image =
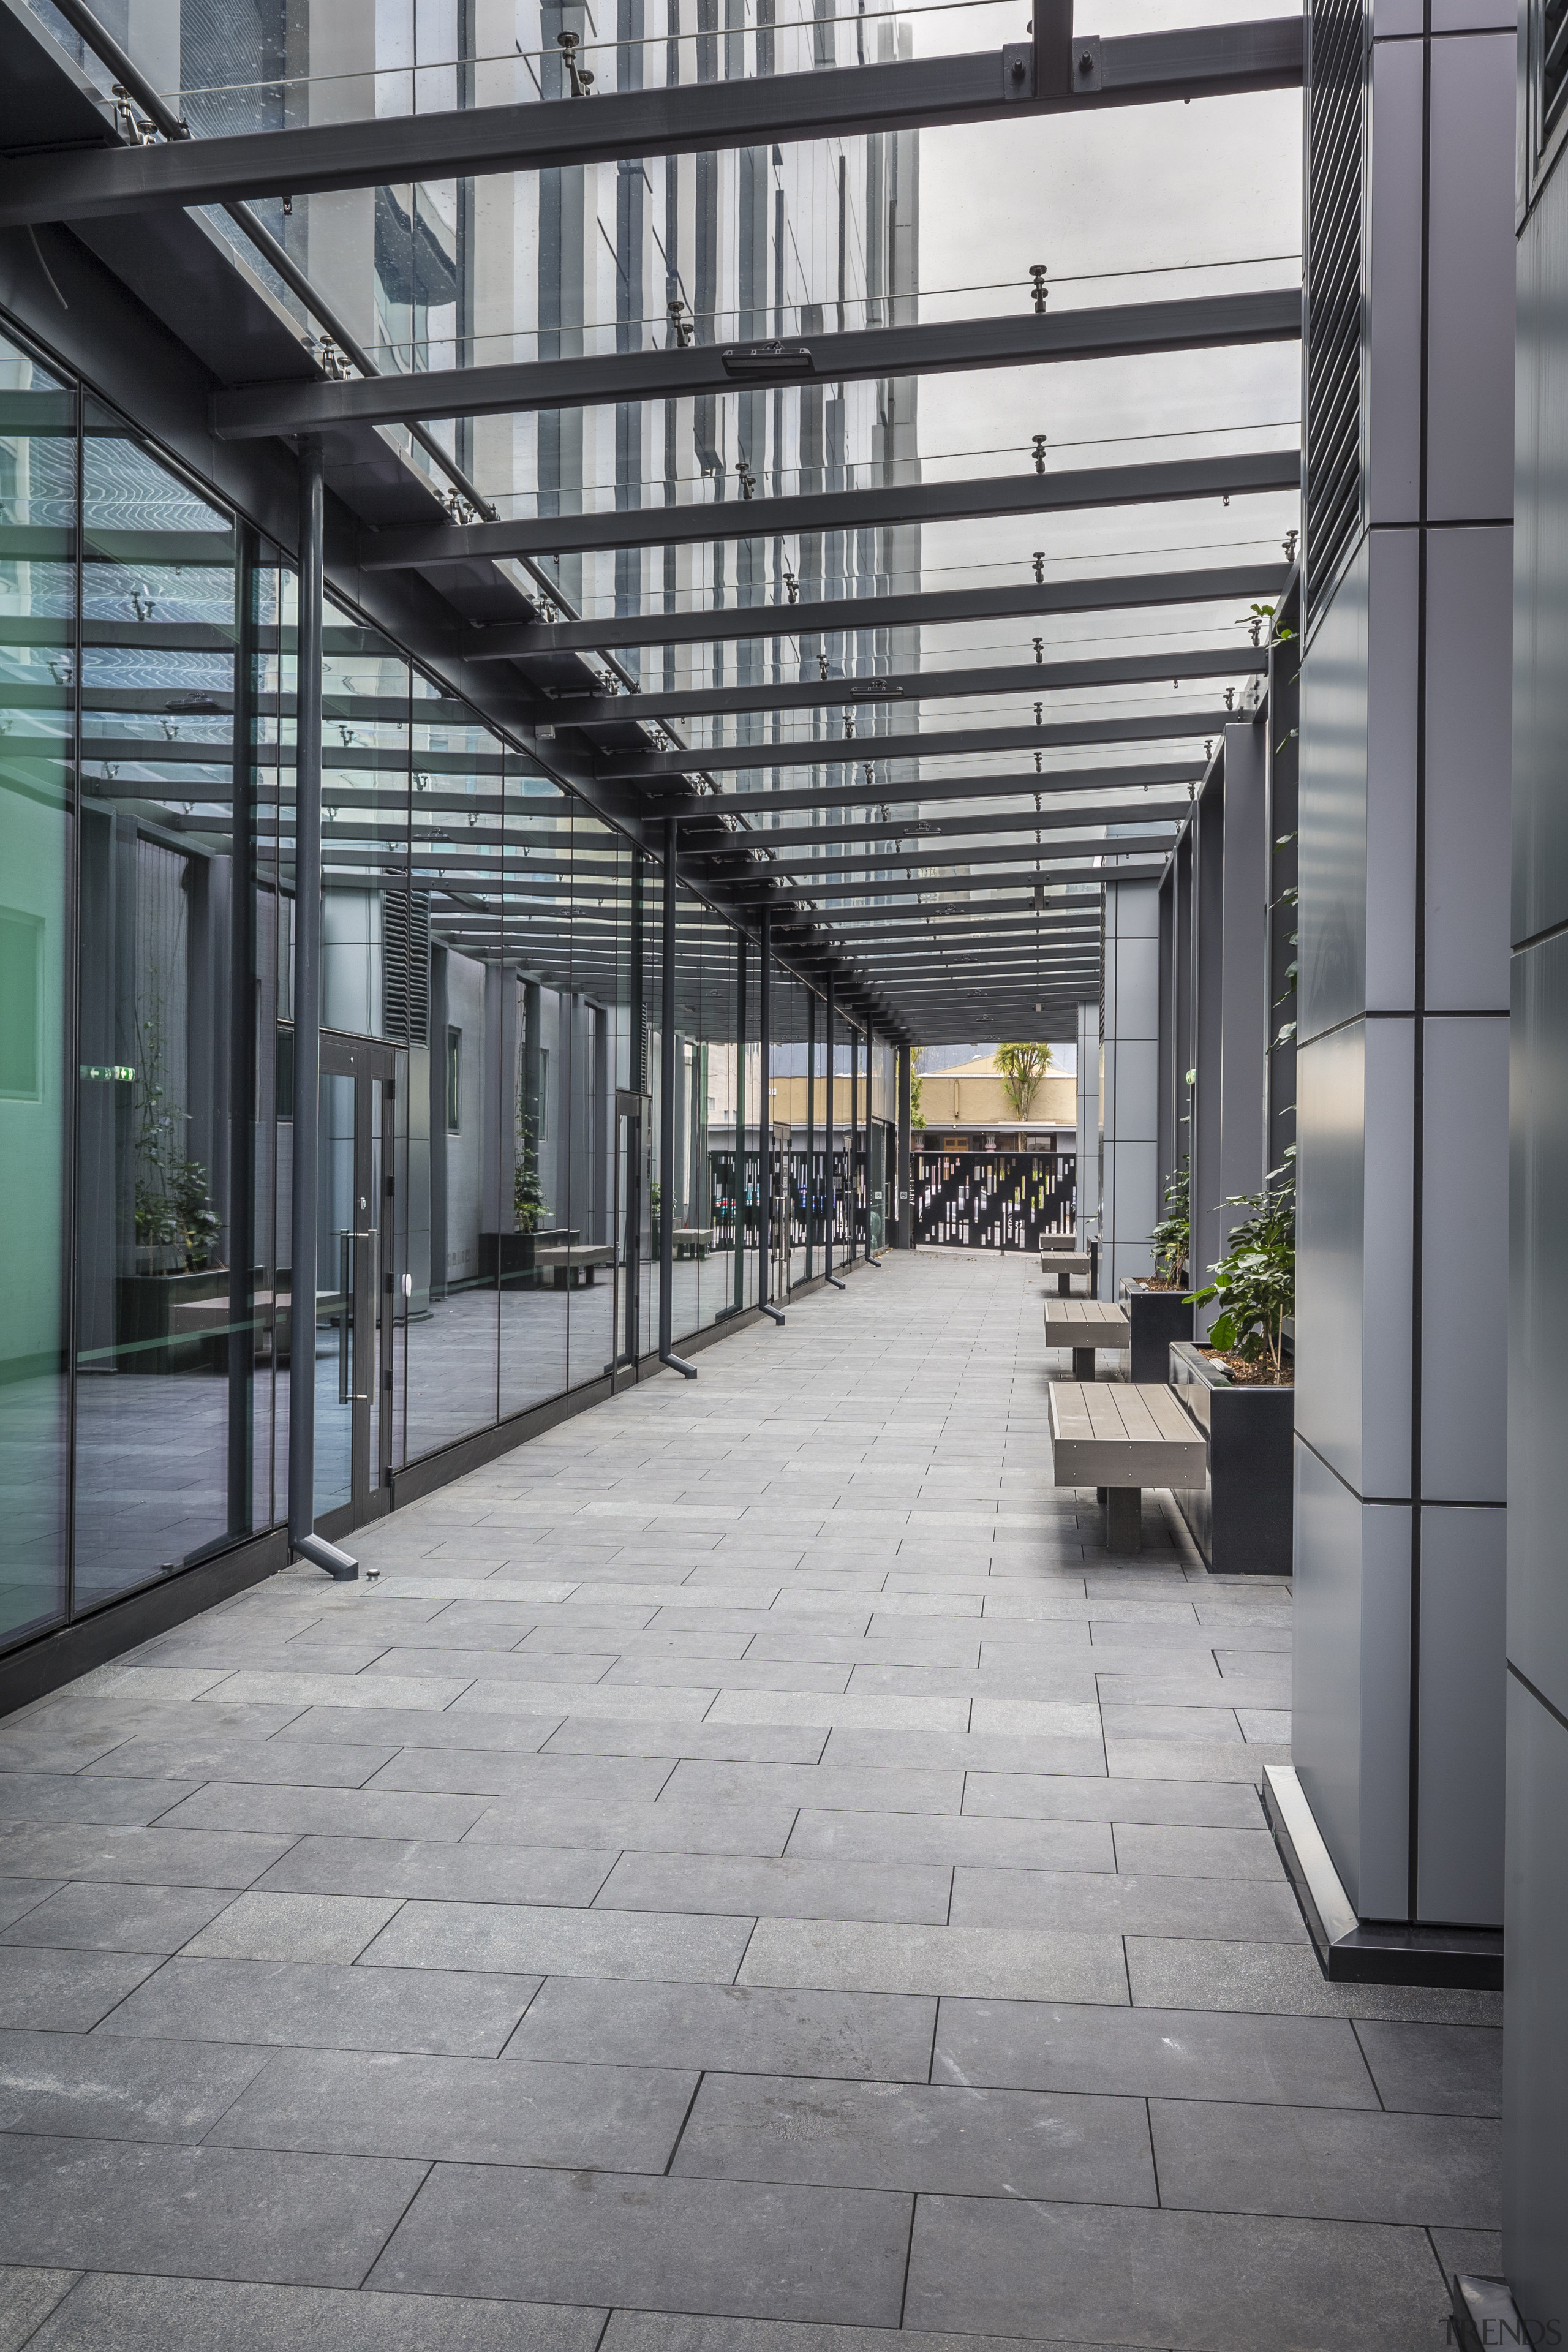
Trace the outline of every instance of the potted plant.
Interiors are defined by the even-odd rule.
[[[1232,1229],[1226,1255],[1210,1269],[1215,1281],[1189,1297],[1192,1307],[1215,1301],[1220,1307],[1205,1344],[1178,1341],[1169,1349],[1170,1377],[1184,1406],[1206,1435],[1207,1461],[1205,1486],[1177,1493],[1174,1499],[1212,1573],[1289,1574],[1292,1567],[1293,1387],[1286,1334],[1294,1308],[1295,1204],[1293,1147],[1284,1166],[1269,1172],[1258,1194],[1232,1198],[1224,1204],[1250,1213]]]
[[[1185,1157],[1165,1183],[1164,1194],[1165,1213],[1150,1235],[1156,1266],[1152,1276],[1123,1276],[1120,1286],[1121,1303],[1128,1318],[1130,1332],[1130,1378],[1134,1381],[1163,1382],[1169,1379],[1169,1351],[1173,1343],[1192,1340],[1194,1307],[1186,1293],[1190,1233],[1190,1173]]]

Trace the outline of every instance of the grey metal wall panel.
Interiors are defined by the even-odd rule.
[[[1421,511],[1421,442],[1410,421],[1419,412],[1421,383],[1424,133],[1424,44],[1376,37],[1372,57],[1372,107],[1376,134],[1370,145],[1367,203],[1366,307],[1367,378],[1365,404],[1367,517],[1374,525],[1407,521]],[[1384,31],[1380,10],[1377,35]]]
[[[1432,530],[1426,534],[1426,712],[1425,783],[1425,995],[1427,1010],[1508,1008],[1512,531],[1503,528]]]
[[[1365,877],[1363,955],[1367,1005],[1380,1011],[1413,1009],[1415,991],[1419,688],[1420,682],[1420,534],[1415,530],[1384,530],[1374,534],[1368,550],[1369,613],[1364,823]]]
[[[1505,1515],[1501,1510],[1426,1507],[1421,1513],[1419,1775],[1416,1914],[1425,1920],[1438,1924],[1500,1927],[1503,1903]]]
[[[1265,1171],[1265,1061],[1268,1034],[1267,911],[1268,880],[1266,762],[1268,721],[1227,727],[1226,730],[1224,825],[1225,883],[1223,910],[1219,1198],[1256,1192]]]
[[[1362,1507],[1360,1528],[1360,1876],[1356,1897],[1362,1916],[1400,1920],[1408,1908],[1410,1811],[1411,1532],[1414,1514],[1409,1506],[1368,1504]]]
[[[1508,1782],[1505,1918],[1509,1980],[1504,2023],[1504,2264],[1516,2302],[1527,2322],[1557,2321],[1562,2334],[1568,2279],[1568,1872],[1563,1868],[1563,1823],[1568,1820],[1568,1729],[1510,1675],[1507,1695]]]
[[[1513,506],[1513,356],[1515,320],[1513,184],[1517,54],[1512,25],[1507,30],[1476,37],[1435,40],[1430,46],[1430,140],[1433,162],[1428,208],[1426,425],[1426,515],[1429,522],[1510,517]]]
[[[1508,1291],[1508,1223],[1500,1210],[1508,1187],[1508,1031],[1501,1018],[1429,1020],[1424,1024],[1421,1378],[1422,1492],[1434,1500],[1502,1502],[1506,1493],[1507,1321],[1500,1307]]]
[[[1415,1284],[1411,1199],[1416,1146],[1414,1031],[1412,1023],[1395,1019],[1368,1021],[1364,1058],[1363,1224],[1361,1488],[1368,1496],[1404,1496],[1410,1493],[1412,1471],[1412,1342]]]
[[[1357,1493],[1362,1489],[1362,1368],[1365,1062],[1365,1027],[1359,1022],[1310,1043],[1298,1054],[1298,1298],[1295,1345],[1297,1429]],[[1306,1572],[1299,1554],[1298,1574]]]
[[[1373,39],[1420,37],[1425,29],[1425,0],[1370,0]]]
[[[1366,822],[1368,632],[1368,551],[1364,541],[1311,640],[1302,671],[1300,800],[1300,1034],[1304,1040],[1361,1013],[1365,1003]]]
[[[1550,180],[1524,226],[1519,244],[1515,610],[1515,688],[1513,710],[1513,939],[1530,939],[1568,919],[1568,794],[1562,790],[1562,747],[1568,739],[1568,307],[1561,291],[1568,283],[1568,177],[1560,167]]]
[[[1493,28],[1506,31],[1511,38],[1516,32],[1518,11],[1513,0],[1431,0],[1432,31],[1436,36]]]
[[[1508,1631],[1510,1658],[1552,1706],[1568,1716],[1568,1575],[1564,1575],[1562,1485],[1564,1432],[1568,1430],[1568,934],[1561,933],[1515,959],[1510,1083],[1509,1453],[1508,1483],[1510,1521]]]

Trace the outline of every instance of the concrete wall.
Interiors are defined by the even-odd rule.
[[[1368,82],[1364,508],[1358,544],[1326,611],[1309,617],[1300,719],[1297,1594],[1294,1762],[1347,1891],[1363,1918],[1490,1927],[1501,1921],[1507,1011],[1507,945],[1514,60],[1512,30],[1487,29],[1459,0],[1426,36],[1419,8],[1378,9]]]

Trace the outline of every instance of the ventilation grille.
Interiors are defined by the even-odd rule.
[[[391,888],[385,893],[384,914],[384,1033],[390,1038],[414,1045],[427,1045],[429,1022],[429,893]]]
[[[1540,146],[1543,150],[1563,116],[1568,97],[1568,0],[1545,0],[1542,22],[1542,79]]]
[[[1361,0],[1314,0],[1310,8],[1310,141],[1307,271],[1306,492],[1304,523],[1307,614],[1312,619],[1335,580],[1361,520],[1363,486],[1362,401],[1363,106],[1364,19]]]

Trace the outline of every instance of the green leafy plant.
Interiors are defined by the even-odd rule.
[[[1184,1276],[1190,1250],[1190,1170],[1185,1156],[1164,1185],[1165,1215],[1154,1225],[1151,1237],[1159,1285],[1170,1288],[1179,1287]]]
[[[1027,1119],[1035,1098],[1052,1059],[1050,1045],[1041,1043],[1009,1043],[997,1045],[994,1056],[994,1064],[1002,1080],[1004,1091],[1016,1118]]]
[[[1283,1165],[1268,1172],[1258,1194],[1229,1197],[1223,1206],[1246,1209],[1251,1213],[1233,1228],[1226,1255],[1210,1268],[1215,1281],[1189,1295],[1193,1305],[1217,1300],[1222,1309],[1209,1333],[1213,1347],[1276,1383],[1282,1382],[1283,1325],[1294,1311],[1295,1223],[1296,1218],[1294,1147],[1288,1149]]]
[[[517,1148],[514,1164],[513,1210],[515,1230],[521,1234],[535,1234],[549,1215],[549,1206],[539,1181],[537,1143],[532,1123],[524,1118],[520,1105],[517,1125]]]

